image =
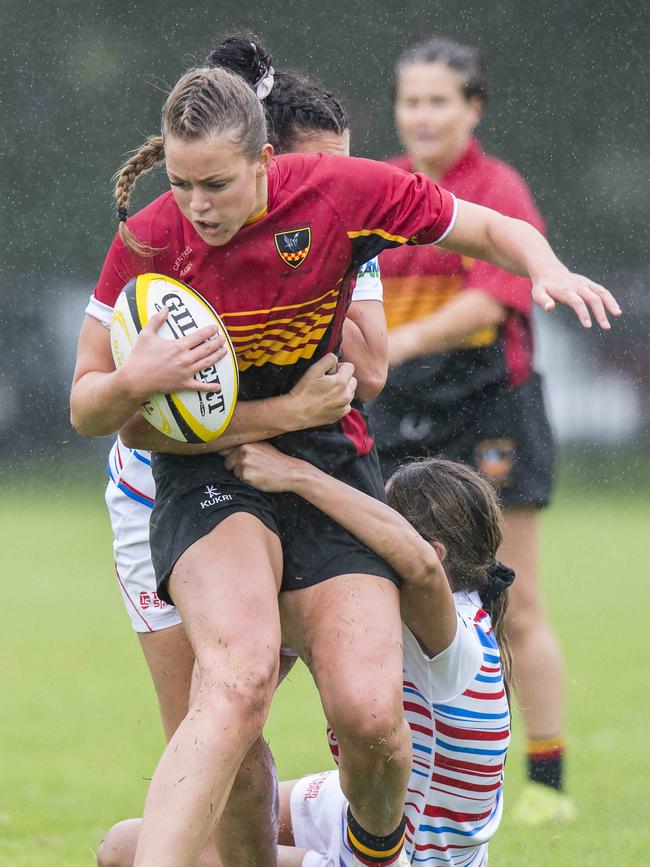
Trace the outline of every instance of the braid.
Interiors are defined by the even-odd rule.
[[[142,147],[126,161],[114,176],[114,197],[119,220],[118,233],[123,242],[132,250],[142,256],[152,256],[155,250],[137,240],[130,231],[126,223],[130,198],[134,187],[139,177],[148,172],[164,159],[164,144],[161,136],[150,136]]]

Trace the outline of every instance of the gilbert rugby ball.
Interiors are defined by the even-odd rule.
[[[159,337],[170,340],[178,340],[207,325],[215,324],[225,339],[226,356],[213,366],[194,375],[196,380],[206,383],[219,383],[222,391],[208,393],[199,391],[185,390],[169,394],[155,394],[139,410],[154,427],[167,436],[178,441],[192,443],[207,442],[221,435],[229,423],[235,408],[238,391],[238,370],[235,352],[225,327],[218,315],[208,302],[191,287],[170,277],[149,272],[135,278],[124,287],[115,304],[111,326],[111,348],[116,367],[121,366],[129,356],[140,331],[165,304],[170,309],[167,319],[158,332]]]

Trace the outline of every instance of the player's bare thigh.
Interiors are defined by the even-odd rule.
[[[393,583],[385,578],[368,575],[346,575],[333,578],[313,586],[280,594],[280,601],[284,639],[301,654],[311,669],[331,724],[337,716],[342,727],[348,727],[353,721],[345,719],[348,696],[352,709],[361,695],[366,709],[373,704],[387,708],[391,715],[401,718],[402,656],[402,630],[399,609],[399,590]]]

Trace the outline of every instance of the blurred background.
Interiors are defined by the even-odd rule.
[[[351,113],[353,154],[381,159],[399,151],[390,110],[393,63],[406,46],[436,34],[479,45],[488,57],[491,96],[478,136],[487,150],[513,164],[527,180],[547,222],[549,238],[565,263],[613,289],[625,313],[608,334],[582,331],[569,310],[538,317],[538,367],[545,373],[550,415],[561,447],[557,503],[545,519],[544,573],[551,612],[566,649],[569,672],[569,721],[576,750],[571,778],[578,800],[592,798],[578,838],[537,837],[524,857],[528,837],[504,834],[499,865],[650,863],[649,833],[629,826],[628,817],[650,794],[638,777],[637,758],[647,757],[648,701],[637,689],[647,675],[641,614],[649,600],[643,577],[648,550],[650,425],[649,102],[650,6],[642,0],[547,2],[528,0],[440,3],[339,0],[225,3],[71,0],[0,0],[3,34],[0,46],[0,214],[2,237],[0,256],[0,548],[4,561],[5,626],[0,639],[0,696],[11,696],[11,712],[3,714],[0,738],[11,764],[0,770],[0,865],[91,865],[93,844],[112,821],[137,812],[162,743],[151,688],[112,581],[108,521],[101,502],[110,440],[82,441],[68,423],[67,399],[80,320],[115,229],[110,178],[127,153],[157,130],[164,94],[188,66],[201,62],[219,37],[235,30],[253,30],[267,42],[277,66],[303,69],[343,97]],[[305,716],[284,704],[270,723],[282,775],[302,773],[328,758],[320,740],[316,760],[303,739],[282,740],[294,718],[309,732]],[[165,187],[161,174],[139,184],[135,209]],[[615,681],[619,692],[607,698],[598,690]],[[615,805],[605,793],[620,775]],[[625,721],[627,748],[621,742],[620,719]],[[576,611],[585,631],[575,635]]]
[[[650,10],[643,1],[538,3],[527,0],[442,4],[361,2],[237,3],[180,4],[167,2],[27,2],[2,0],[1,8],[13,35],[1,47],[3,228],[0,369],[0,450],[16,458],[92,450],[69,430],[65,401],[85,298],[90,293],[114,230],[110,177],[127,153],[158,128],[164,94],[189,64],[200,62],[220,36],[233,29],[254,29],[268,42],[277,64],[308,71],[344,97],[351,114],[354,154],[380,159],[399,151],[391,116],[391,84],[394,61],[405,46],[435,33],[478,44],[488,56],[491,96],[479,135],[486,149],[512,163],[525,176],[546,219],[550,239],[567,264],[614,289],[626,313],[610,334],[580,333],[568,312],[541,318],[539,366],[548,374],[548,400],[560,441],[638,447],[648,445],[650,308],[647,216],[650,211],[648,69]],[[149,201],[163,186],[162,175],[139,185],[136,205]]]

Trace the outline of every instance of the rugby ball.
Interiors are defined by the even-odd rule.
[[[215,324],[225,339],[226,356],[213,366],[194,375],[198,382],[221,384],[221,392],[206,392],[185,390],[169,394],[153,394],[140,409],[144,417],[163,434],[178,441],[192,443],[207,442],[220,436],[229,424],[236,404],[238,389],[238,369],[235,352],[226,329],[218,315],[209,303],[191,287],[168,276],[148,272],[135,278],[124,287],[115,304],[111,324],[111,348],[116,368],[124,364],[131,352],[139,333],[165,304],[169,310],[167,319],[158,331],[158,337],[170,340],[178,340],[207,325]]]

